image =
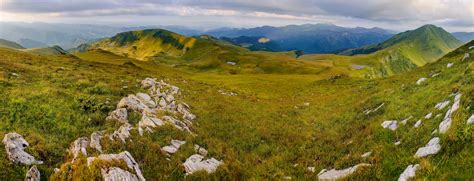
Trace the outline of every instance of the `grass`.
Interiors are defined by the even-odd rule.
[[[0,66],[5,77],[0,82],[0,92],[6,96],[0,96],[0,135],[14,130],[23,135],[30,145],[27,151],[46,163],[39,166],[43,179],[53,175],[53,169],[70,160],[65,150],[77,137],[86,136],[97,130],[115,130],[119,124],[105,121],[107,114],[121,98],[131,93],[142,91],[137,85],[144,77],[157,77],[181,88],[182,92],[180,99],[189,104],[198,117],[192,129],[196,136],[185,134],[169,126],[160,127],[153,133],[140,137],[136,130],[132,131],[132,141],[124,145],[103,139],[103,146],[106,153],[116,153],[126,150],[132,154],[148,180],[183,180],[184,170],[181,165],[193,152],[192,144],[198,144],[208,149],[209,155],[225,162],[214,174],[199,173],[187,178],[191,179],[238,180],[279,180],[286,176],[299,180],[317,180],[317,174],[308,172],[306,168],[312,165],[318,173],[322,168],[343,168],[364,162],[373,165],[350,177],[356,180],[394,180],[410,164],[420,163],[422,169],[416,174],[419,179],[439,180],[447,179],[470,180],[474,176],[467,168],[471,168],[474,163],[470,150],[474,149],[472,142],[473,126],[465,124],[467,117],[474,113],[467,105],[473,105],[474,87],[472,58],[459,62],[471,43],[438,61],[405,73],[381,79],[366,79],[354,77],[334,76],[340,73],[330,71],[318,74],[289,74],[294,70],[283,71],[270,69],[282,69],[280,65],[267,65],[261,62],[264,72],[233,75],[210,71],[203,72],[185,68],[174,68],[151,61],[146,62],[133,60],[127,63],[114,60],[109,62],[96,58],[110,55],[96,54],[86,61],[73,56],[43,56],[7,49],[0,49]],[[440,136],[443,149],[436,155],[420,159],[413,158],[416,149],[426,144],[431,137],[431,132],[442,121],[438,118],[424,121],[420,128],[412,128],[413,123],[431,111],[435,114],[446,112],[434,110],[434,105],[449,97],[453,89],[459,89],[463,94],[460,110],[455,113],[452,127],[448,133]],[[29,167],[10,164],[4,150],[0,149],[0,180],[22,179]],[[158,149],[168,144],[172,138],[188,141],[168,162]],[[415,117],[406,126],[402,126],[395,132],[381,128],[380,123],[388,119],[403,119],[409,116]],[[433,72],[440,72],[439,76],[428,79],[427,84],[419,85],[414,84],[421,77],[428,77]],[[386,105],[377,112],[365,116],[363,110],[376,107],[382,103]],[[225,96],[218,91],[235,92],[239,96]],[[242,68],[251,59],[239,58],[239,63]],[[365,159],[359,155],[372,150],[372,156]],[[291,57],[282,53],[268,59]],[[398,146],[392,144],[399,138],[403,143]],[[455,62],[452,68],[445,68],[448,62]],[[265,52],[256,52],[255,56],[264,56]],[[11,76],[11,72],[19,73],[19,77]],[[98,172],[83,171],[90,175]],[[346,65],[351,63],[334,61]],[[308,62],[297,62],[302,66]],[[72,178],[80,178],[79,173]],[[92,156],[98,152],[91,151]]]

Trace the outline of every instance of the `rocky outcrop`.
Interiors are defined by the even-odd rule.
[[[450,101],[448,100],[446,100],[442,102],[436,104],[435,108],[439,110],[441,110],[445,108],[445,107],[449,105]]]
[[[432,155],[437,153],[441,150],[441,146],[439,143],[440,139],[437,137],[433,138],[426,144],[426,146],[419,148],[415,154],[415,158],[419,158],[429,156],[427,155]]]
[[[8,156],[9,159],[14,163],[19,163],[27,165],[37,164],[41,164],[44,162],[36,160],[33,156],[24,151],[29,145],[27,141],[19,134],[14,132],[12,132],[5,135],[3,141],[2,141],[5,146],[6,152]]]
[[[146,115],[148,114],[143,114],[141,119],[138,124],[138,130],[140,135],[142,136],[145,130],[149,132],[153,132],[151,128],[164,125],[164,123],[161,119],[154,117]]]
[[[125,108],[119,108],[109,113],[108,117],[106,117],[106,120],[116,120],[122,123],[128,123],[128,116],[127,109]]]
[[[206,149],[196,144],[194,146],[194,150],[196,153],[201,155],[205,157],[207,156],[208,152]]]
[[[137,92],[136,97],[147,106],[150,108],[152,108],[156,107],[156,104],[148,94],[144,93],[138,93]]]
[[[120,160],[124,161],[129,169],[134,170],[136,177],[138,177],[138,180],[144,181],[145,179],[142,174],[138,164],[128,151],[125,151],[118,154],[102,154],[96,157],[91,157],[87,158],[87,163],[89,167],[95,160],[107,161],[111,161],[115,160],[119,161]],[[122,172],[117,172],[121,170],[116,170],[112,173],[116,173],[118,175],[122,175]]]
[[[130,111],[133,111],[141,113],[142,112],[146,109],[149,109],[147,105],[142,102],[137,96],[133,95],[128,95],[130,96],[121,99],[117,106],[117,108],[125,108]]]
[[[449,129],[452,123],[452,113],[456,111],[459,107],[460,105],[460,101],[462,94],[460,93],[456,93],[458,94],[455,94],[454,102],[451,108],[447,110],[447,111],[443,120],[439,125],[439,133],[443,134],[447,132]]]
[[[119,139],[123,142],[121,143],[126,143],[126,140],[131,136],[130,134],[130,130],[132,130],[132,126],[130,124],[126,123],[121,126],[120,126],[118,130],[114,131],[115,132],[108,137],[112,140],[119,138],[117,139]]]
[[[102,153],[102,150],[101,141],[100,141],[103,136],[99,133],[97,132],[95,132],[91,134],[90,139],[90,147],[94,148],[101,153]]]
[[[323,169],[318,175],[318,179],[321,180],[336,180],[344,178],[350,175],[355,172],[360,168],[363,167],[370,166],[370,164],[367,164],[364,163],[360,164],[340,170],[333,169],[329,170]]]
[[[71,144],[69,151],[73,156],[73,160],[75,160],[79,155],[81,153],[85,156],[87,156],[87,148],[89,144],[89,141],[87,137],[81,137],[77,139]]]
[[[222,162],[217,160],[214,158],[203,160],[204,158],[205,157],[199,154],[195,154],[193,155],[192,155],[187,159],[183,165],[185,169],[187,175],[191,174],[198,171],[207,171],[208,173],[212,173],[216,171],[218,166],[222,164]]]
[[[37,168],[36,165],[33,165],[26,174],[25,180],[28,181],[40,181],[41,176],[40,172]]]
[[[101,169],[101,173],[104,180],[105,181],[139,181],[138,177],[136,175],[129,172],[120,168],[116,167],[112,167],[108,168],[105,168]]]
[[[171,140],[171,144],[167,146],[162,147],[161,150],[163,152],[167,154],[168,156],[172,154],[176,153],[181,146],[186,143],[185,141],[175,140]]]
[[[398,127],[397,121],[395,120],[387,120],[389,121],[384,121],[381,125],[383,128],[390,129],[390,130],[395,131]]]
[[[400,176],[399,175],[398,181],[406,181],[411,178],[415,177],[416,172],[418,169],[420,165],[418,164],[414,165],[409,165]]]

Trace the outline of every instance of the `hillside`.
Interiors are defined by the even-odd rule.
[[[36,54],[47,55],[65,55],[70,53],[58,46],[52,46],[52,47],[34,48],[26,49],[23,51]]]
[[[337,61],[350,62],[355,65],[361,65],[369,68],[371,73],[365,76],[372,77],[389,76],[419,67],[435,61],[444,55],[462,44],[459,40],[455,39],[452,35],[440,28],[433,25],[426,25],[416,29],[398,34],[386,41],[381,43],[367,46],[361,48],[348,50],[341,53],[341,55],[310,55],[301,58],[304,60],[313,61],[328,61],[333,62]]]
[[[474,40],[474,32],[456,32],[452,33],[453,36],[457,38],[457,39],[462,41],[464,42],[468,42]]]
[[[299,50],[308,53],[334,53],[346,49],[359,47],[384,41],[391,37],[393,34],[389,31],[378,28],[347,28],[329,24],[306,24],[302,25],[290,25],[281,27],[265,26],[245,29],[228,29],[228,28],[212,30],[205,32],[207,34],[218,37],[236,38],[241,36],[260,37],[266,37],[270,39],[281,48],[281,51]]]
[[[149,61],[130,60],[123,64],[94,61],[96,56],[107,52],[96,52],[83,60],[73,56],[43,56],[10,49],[0,48],[0,67],[3,77],[0,81],[0,92],[7,96],[0,96],[0,134],[15,132],[23,136],[30,145],[25,151],[44,163],[37,166],[43,180],[56,180],[86,178],[101,179],[101,169],[113,166],[137,175],[137,169],[128,167],[122,162],[95,162],[89,167],[86,157],[96,157],[102,154],[112,154],[128,151],[146,180],[178,180],[189,179],[202,180],[236,178],[247,180],[282,180],[290,177],[296,180],[315,180],[324,176],[317,173],[324,169],[335,169],[340,170],[364,163],[358,170],[347,177],[353,180],[396,180],[408,166],[419,164],[414,179],[429,180],[470,180],[474,177],[468,168],[474,164],[472,154],[473,125],[466,124],[469,117],[474,114],[473,105],[474,49],[469,49],[474,43],[470,42],[436,61],[407,72],[386,78],[368,80],[341,76],[329,77],[309,75],[261,74],[226,75],[209,72],[190,72]],[[148,88],[139,86],[146,77],[155,77],[178,87],[181,93],[174,96],[178,103],[186,103],[196,118],[191,123],[186,123],[193,134],[181,130],[172,123],[151,127],[140,136],[137,127],[144,125],[142,112],[129,111],[128,122],[132,128],[129,135],[119,130],[124,124],[114,119],[106,119],[124,97],[141,92],[149,93]],[[195,144],[206,148],[206,159],[215,158],[220,164],[212,173],[198,172],[186,175],[188,169],[182,165],[195,153]],[[9,160],[5,149],[0,149],[0,180],[23,180],[30,166],[22,164],[14,164]],[[92,133],[105,134],[100,138],[101,152],[85,143],[84,151],[74,152],[75,141],[82,137],[89,139]],[[430,155],[419,158],[413,157],[417,151],[437,137],[440,149]],[[162,151],[173,140],[186,141],[172,154]],[[450,127],[445,133],[435,132],[446,115],[450,117]],[[397,130],[385,129],[380,125],[387,120],[399,120]],[[160,112],[151,116],[174,116],[173,112]],[[441,109],[436,105],[447,100],[448,104]],[[108,135],[121,135],[120,138],[109,139]],[[427,78],[424,83],[415,83],[423,77]],[[185,120],[180,115],[174,119]],[[456,111],[448,111],[458,106]],[[454,97],[460,97],[458,103]]]
[[[19,49],[23,49],[25,48],[17,43],[3,39],[0,39],[0,47],[7,48]]]

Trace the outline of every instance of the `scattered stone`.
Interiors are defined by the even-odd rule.
[[[307,170],[310,172],[314,173],[316,171],[315,168],[316,167],[307,167]]]
[[[236,96],[239,94],[232,92],[225,92],[222,90],[217,91],[223,95],[230,96]]]
[[[129,172],[125,170],[121,169],[117,167],[111,167],[109,168],[102,168],[101,171],[102,176],[104,180],[105,181],[139,181],[138,177],[136,175]]]
[[[431,76],[432,78],[437,76],[441,74],[440,73],[436,73]]]
[[[229,61],[228,63],[227,61],[227,64],[232,65],[236,65],[236,62]]]
[[[400,176],[399,175],[398,181],[406,181],[411,178],[415,177],[416,172],[418,169],[420,165],[418,164],[414,165],[409,165]]]
[[[138,93],[137,92],[136,97],[140,100],[146,105],[151,108],[152,108],[156,107],[156,104],[148,94],[144,93]]]
[[[12,132],[5,135],[3,141],[2,141],[5,146],[6,152],[8,156],[9,159],[14,163],[20,163],[28,165],[37,164],[41,164],[44,162],[36,160],[33,156],[24,151],[29,145],[27,141],[19,134],[14,132]]]
[[[109,136],[109,139],[113,140],[117,138],[118,138],[123,142],[121,143],[126,143],[126,139],[127,139],[131,136],[130,134],[130,130],[132,130],[132,126],[130,124],[126,123],[121,126],[120,126],[118,130],[114,131],[114,133],[113,134]]]
[[[138,130],[140,135],[143,136],[144,129],[145,130],[147,130],[149,132],[153,132],[151,128],[164,125],[164,123],[161,119],[154,117],[148,116],[147,114],[143,114],[141,119],[138,124]]]
[[[398,141],[393,144],[397,146],[401,144],[401,140]]]
[[[441,149],[441,145],[439,143],[440,139],[438,137],[434,137],[429,141],[425,147],[423,147],[419,148],[415,154],[415,158],[419,158],[438,153]]]
[[[448,100],[446,100],[442,102],[436,104],[435,108],[439,110],[441,110],[445,108],[445,107],[449,105],[450,101]]]
[[[474,114],[472,115],[471,116],[467,121],[467,124],[473,124],[474,122]]]
[[[186,143],[185,141],[175,140],[171,140],[171,144],[167,146],[162,147],[161,150],[162,151],[168,154],[169,156],[169,154],[173,154],[178,151],[178,150],[182,145]]]
[[[89,141],[87,137],[81,137],[77,139],[71,144],[69,151],[73,156],[73,161],[78,157],[81,152],[84,156],[87,156],[87,148],[89,145]]]
[[[119,108],[109,113],[109,114],[106,118],[106,120],[116,120],[122,123],[128,123],[128,116],[127,109],[125,108]]]
[[[321,180],[338,180],[346,177],[350,175],[356,171],[361,167],[371,166],[370,165],[370,164],[361,163],[363,164],[359,164],[352,167],[347,168],[340,170],[333,169],[328,171],[324,171],[323,173],[323,169],[318,175],[318,179]]]
[[[418,120],[414,125],[415,128],[417,128],[421,126],[422,122],[421,120]]]
[[[207,171],[208,173],[212,173],[216,171],[218,166],[219,166],[223,163],[222,162],[215,159],[216,158],[211,158],[206,160],[202,160],[204,159],[204,156],[197,154],[193,154],[195,155],[192,155],[187,159],[183,165],[185,169],[186,173],[186,175],[188,175],[198,171]]]
[[[88,157],[87,159],[87,163],[89,167],[95,160],[109,161],[116,160],[123,160],[127,165],[127,167],[135,171],[135,173],[138,178],[138,180],[143,181],[145,181],[145,179],[142,174],[138,164],[127,150],[118,154],[102,154],[96,157]]]
[[[194,146],[194,151],[199,154],[205,157],[207,156],[208,152],[207,150],[200,146],[196,144]]]
[[[458,93],[455,95],[454,102],[451,108],[447,110],[446,114],[443,120],[439,125],[439,133],[443,134],[447,132],[451,125],[452,121],[451,117],[453,112],[455,112],[459,107],[460,103],[460,99],[462,95],[461,93]]]
[[[447,68],[451,68],[454,64],[455,63],[451,63],[451,62],[447,64]]]
[[[102,136],[102,135],[97,132],[93,132],[95,133],[92,133],[90,137],[91,137],[90,140],[90,147],[94,148],[101,153],[102,153],[102,148],[100,140],[101,140]]]
[[[432,117],[432,112],[428,113],[427,116],[426,114],[424,118],[427,119],[431,119]]]
[[[427,78],[423,78],[425,77],[421,78],[418,80],[417,80],[416,84],[419,85],[422,83],[427,80]]]
[[[413,118],[413,116],[411,116],[401,121],[402,124],[405,125],[408,123],[406,122]]]
[[[366,158],[370,156],[372,153],[370,150],[369,152],[367,152],[361,155],[362,158]]]
[[[395,120],[387,120],[389,121],[385,121],[380,125],[384,128],[389,129],[393,131],[394,131],[398,128],[397,121]]]
[[[40,181],[41,175],[40,176],[40,172],[37,168],[36,165],[33,165],[26,174],[25,180],[28,181]]]
[[[288,176],[286,176],[285,175],[284,180],[292,180],[292,177]]]
[[[155,87],[156,81],[156,79],[149,78],[145,78],[145,79],[141,81],[142,88],[145,88],[146,89]]]

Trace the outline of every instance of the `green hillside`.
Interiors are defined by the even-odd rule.
[[[24,47],[23,47],[19,44],[14,42],[3,39],[0,39],[0,47],[7,48],[20,49],[24,49]]]
[[[70,53],[58,46],[53,46],[51,47],[37,48],[25,49],[24,51],[26,52],[43,55],[65,55]]]

